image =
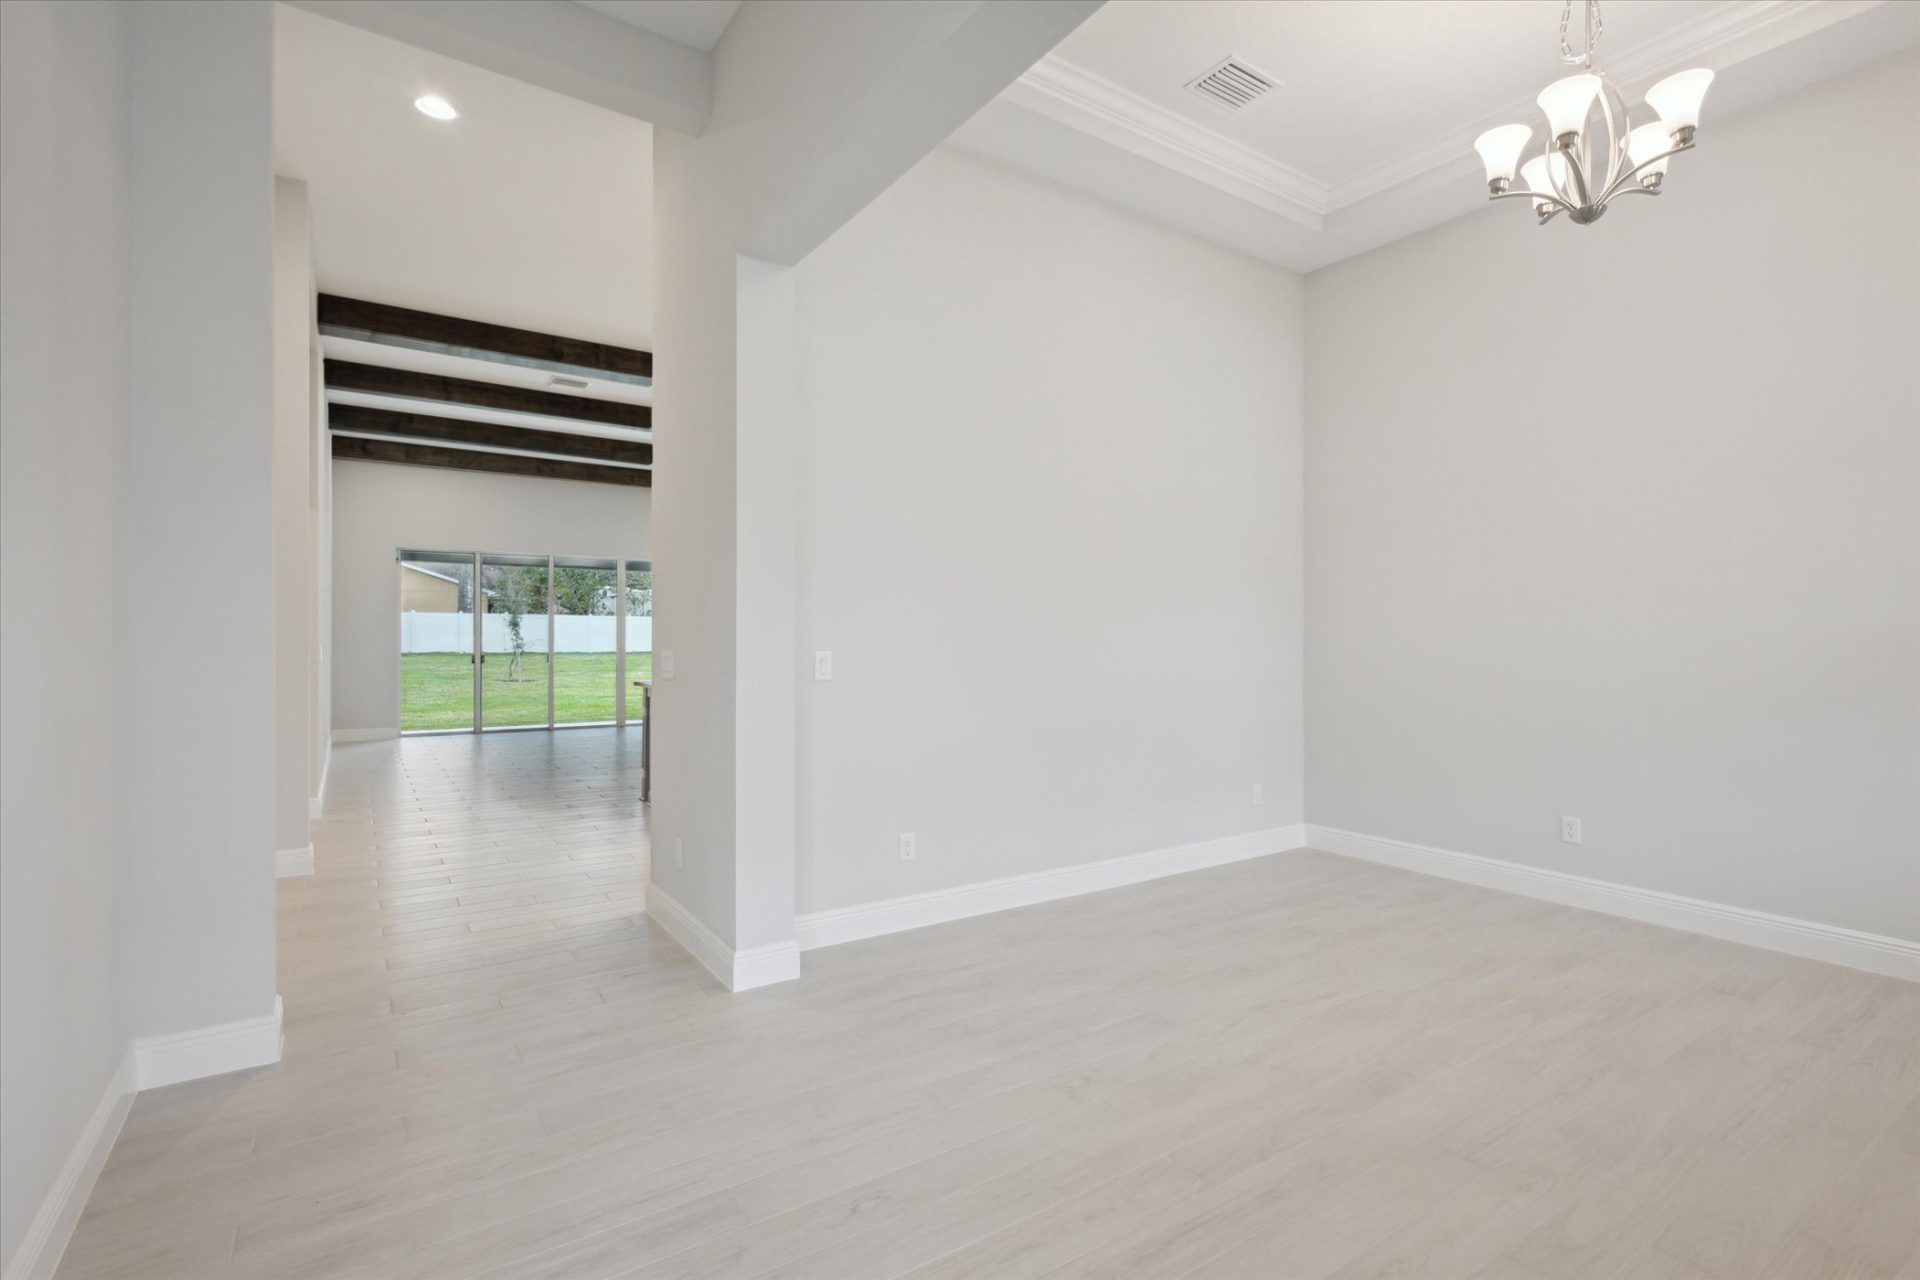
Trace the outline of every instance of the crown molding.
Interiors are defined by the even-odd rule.
[[[1537,113],[1532,100],[1516,103],[1447,131],[1340,182],[1330,184],[1225,137],[1060,57],[1048,55],[1003,94],[1005,100],[1319,232],[1330,214],[1405,186],[1479,173],[1471,142],[1485,129]],[[1703,63],[1720,70],[1878,7],[1888,0],[1730,0],[1606,61],[1603,68],[1622,90],[1636,90],[1656,75]]]
[[[1074,64],[1050,54],[1010,86],[1005,96],[1017,105],[1225,191],[1318,231],[1328,207],[1328,186],[1303,173],[1176,114]]]
[[[1730,0],[1724,4],[1606,61],[1602,68],[1619,88],[1639,87],[1639,82],[1701,62],[1713,64],[1716,71],[1879,6],[1883,0]],[[1526,99],[1443,134],[1333,186],[1325,212],[1330,213],[1441,171],[1480,172],[1471,144],[1484,130],[1517,120],[1538,121],[1537,103]]]

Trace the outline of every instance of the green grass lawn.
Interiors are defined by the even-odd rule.
[[[471,728],[473,720],[472,665],[468,655],[456,653],[402,654],[402,730]],[[557,724],[615,720],[615,654],[610,653],[563,653],[554,655],[554,694]],[[520,681],[508,680],[510,662],[505,654],[489,654],[485,665],[485,723],[489,727],[546,723],[546,672],[544,656],[530,652],[523,660]],[[651,653],[629,654],[628,679],[651,679]],[[629,687],[629,721],[639,721],[641,713],[639,691]]]

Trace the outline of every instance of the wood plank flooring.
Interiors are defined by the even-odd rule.
[[[1287,855],[806,955],[801,982],[731,997],[642,914],[646,853],[637,735],[607,730],[412,739],[337,748],[312,878],[281,882],[281,989],[287,1009],[286,1059],[275,1067],[141,1094],[64,1260],[62,1277],[991,1277],[1510,1277],[1920,1280],[1920,987],[1314,853]]]

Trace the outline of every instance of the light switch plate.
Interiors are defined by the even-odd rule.
[[[816,681],[830,681],[833,677],[833,656],[831,651],[820,650],[814,653],[814,677]]]

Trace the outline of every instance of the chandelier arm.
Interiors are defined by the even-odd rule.
[[[1510,190],[1488,196],[1490,200],[1520,198],[1528,198],[1538,201],[1550,201],[1556,206],[1555,213],[1563,209],[1570,211],[1577,207],[1562,198],[1552,193]]]
[[[1614,181],[1600,198],[1602,204],[1621,192],[1622,187],[1644,168],[1683,152],[1693,150],[1696,144],[1688,142],[1651,157],[1634,166]],[[1635,187],[1628,190],[1641,190],[1642,188]]]
[[[1606,124],[1608,149],[1607,172],[1602,186],[1608,193],[1614,189],[1621,160],[1624,154],[1625,139],[1620,132],[1620,122],[1616,120],[1614,105],[1616,101],[1625,109],[1625,102],[1602,75],[1601,103],[1603,108],[1602,114]],[[1603,206],[1607,197],[1603,193],[1600,202]]]
[[[1565,161],[1569,181],[1572,186],[1574,195],[1578,197],[1578,203],[1567,202],[1569,209],[1576,208],[1589,202],[1590,196],[1585,173],[1578,154],[1574,147],[1563,145],[1555,148]],[[1551,183],[1551,167],[1547,171]]]

